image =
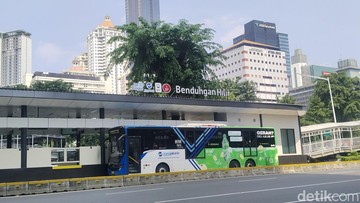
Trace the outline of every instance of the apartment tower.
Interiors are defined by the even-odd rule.
[[[32,65],[32,42],[30,36],[31,34],[22,30],[15,31],[4,33],[0,33],[0,82],[1,86],[11,86],[19,84],[29,85],[31,81]]]
[[[122,33],[118,30],[115,27],[111,21],[110,17],[106,16],[103,22],[95,29],[88,35],[87,39],[88,55],[87,54],[88,60],[88,71],[93,73],[97,76],[104,76],[106,71],[110,69],[110,74],[108,78],[112,83],[112,94],[124,94],[122,86],[127,85],[121,83],[120,78],[122,78],[124,73],[124,67],[121,65],[110,65],[110,59],[109,55],[113,50],[119,46],[120,42],[116,42],[109,44],[108,42],[112,37],[121,35]]]

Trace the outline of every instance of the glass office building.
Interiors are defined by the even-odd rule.
[[[278,47],[280,51],[284,51],[285,52],[286,64],[286,68],[288,81],[290,81],[291,76],[290,75],[290,64],[291,66],[290,57],[289,44],[288,35],[284,33],[277,33],[276,30],[276,24],[274,23],[267,22],[256,20],[252,20],[244,25],[244,34],[234,38],[233,40],[233,44],[235,44],[243,40],[248,40],[268,45],[276,47]]]
[[[130,23],[133,22],[137,24],[139,23],[138,19],[139,17],[143,17],[146,21],[150,22],[159,21],[160,19],[160,11],[159,0],[125,0],[126,19],[126,23]]]
[[[290,59],[289,42],[288,38],[288,34],[281,33],[277,33],[279,45],[280,50],[285,52],[286,66],[286,68],[288,80],[289,82],[291,77],[290,72],[290,66],[291,64]]]

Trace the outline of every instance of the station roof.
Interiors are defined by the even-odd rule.
[[[321,130],[325,130],[337,128],[345,128],[356,127],[360,127],[360,120],[358,121],[343,122],[333,123],[325,123],[312,125],[306,126],[301,127],[301,132],[303,133],[315,131]]]
[[[101,94],[87,93],[50,92],[42,91],[16,90],[10,89],[0,89],[0,106],[18,106],[22,105],[44,107],[85,108],[97,108],[125,110],[133,109],[136,110],[154,110],[200,112],[211,112],[230,113],[239,112],[237,113],[262,114],[289,115],[297,115],[301,116],[305,114],[304,107],[299,105],[269,103],[251,102],[241,102],[200,99],[196,99],[173,97],[132,96],[128,95]]]

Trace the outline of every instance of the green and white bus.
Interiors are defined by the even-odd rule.
[[[275,140],[275,132],[274,128],[266,127],[248,127],[226,126],[174,127],[170,126],[120,126],[109,130],[110,145],[109,149],[108,172],[111,175],[123,175],[131,173],[148,173],[211,169],[277,165],[278,161],[277,150]]]

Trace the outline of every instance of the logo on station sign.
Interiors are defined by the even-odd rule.
[[[168,93],[171,91],[171,86],[167,83],[165,83],[165,85],[164,83],[162,87],[163,91],[163,92]]]
[[[153,88],[152,87],[152,83],[151,82],[147,82],[146,84],[146,88],[149,89]]]

